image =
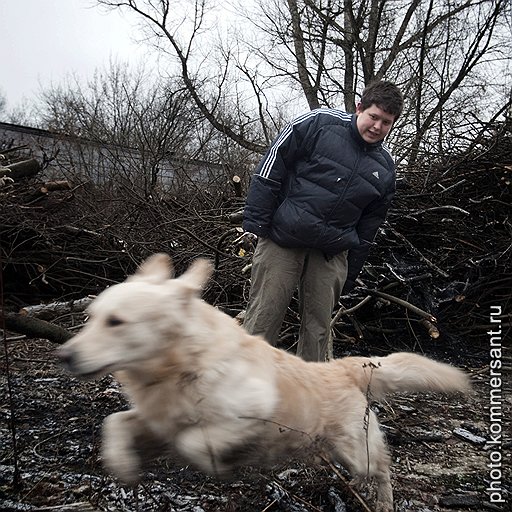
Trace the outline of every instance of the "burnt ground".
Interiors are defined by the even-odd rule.
[[[308,466],[291,462],[266,473],[250,468],[244,469],[230,481],[221,481],[161,460],[150,468],[142,484],[135,488],[124,487],[107,475],[102,468],[99,453],[101,423],[108,414],[128,407],[118,386],[110,376],[94,382],[80,382],[59,369],[53,354],[55,344],[42,340],[17,337],[8,340],[11,400],[8,391],[5,352],[1,360],[0,389],[0,511],[93,511],[163,511],[196,512],[231,511],[266,512],[279,511],[296,512],[309,511],[356,512],[374,509],[370,486],[354,492],[347,485],[347,474],[342,467]],[[473,361],[465,368],[471,372],[475,390],[471,396],[413,395],[394,396],[375,406],[388,439],[392,456],[392,477],[397,511],[512,510],[505,505],[501,509],[488,504],[489,448],[481,438],[488,439],[489,369],[485,362]],[[503,489],[511,490],[510,435],[503,445]],[[509,387],[504,390],[504,418],[510,418],[511,396]],[[16,447],[9,421],[14,411]],[[20,478],[16,481],[15,460]]]

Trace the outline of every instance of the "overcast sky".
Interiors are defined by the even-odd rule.
[[[62,82],[66,76],[76,73],[81,77],[91,77],[96,69],[106,69],[111,58],[136,63],[144,56],[145,47],[135,43],[135,16],[124,16],[119,11],[107,12],[96,6],[93,0],[0,0],[0,94],[6,98],[8,111],[25,102],[30,103],[42,88]]]

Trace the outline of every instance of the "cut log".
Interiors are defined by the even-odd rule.
[[[238,224],[236,225],[242,224],[244,214],[244,210],[242,209],[240,210],[232,213],[228,216],[230,224]]]
[[[70,190],[71,188],[69,181],[65,180],[60,180],[58,181],[47,182],[41,187],[40,191],[45,194],[52,191],[63,190]]]
[[[428,319],[425,318],[420,321],[420,324],[424,326],[427,330],[428,333],[431,338],[435,339],[439,338],[440,334],[438,327],[428,320]]]
[[[81,299],[63,302],[55,302],[47,304],[40,304],[31,306],[27,306],[21,309],[18,313],[22,316],[28,316],[41,319],[50,320],[62,315],[67,314],[82,312],[90,305],[94,297],[90,296]]]
[[[9,177],[15,181],[25,178],[34,176],[41,171],[41,167],[39,163],[36,159],[30,159],[11,164],[2,169],[3,174]]]
[[[234,175],[231,180],[232,185],[234,189],[236,197],[242,197],[242,185],[240,176]]]
[[[12,313],[5,313],[3,316],[3,322],[7,330],[30,337],[43,338],[56,343],[62,344],[73,336],[72,333],[65,329],[49,322],[24,315]]]

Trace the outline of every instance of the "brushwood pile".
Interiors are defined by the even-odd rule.
[[[452,349],[470,344],[477,350],[484,342],[489,308],[494,304],[505,304],[512,288],[512,130],[509,124],[500,126],[491,135],[465,150],[399,171],[397,193],[386,223],[381,230],[355,290],[341,299],[339,307],[354,312],[340,315],[334,327],[334,341],[343,353],[356,340],[363,348],[377,341],[382,350],[412,349],[415,343],[428,343]],[[171,255],[179,273],[196,257],[208,257],[216,263],[214,277],[205,293],[205,299],[234,316],[245,310],[250,284],[250,263],[256,241],[234,221],[243,207],[243,198],[234,193],[228,176],[213,183],[178,185],[170,189],[156,188],[149,191],[116,179],[100,184],[87,180],[77,170],[63,169],[57,180],[46,177],[44,161],[34,175],[2,179],[0,186],[0,235],[4,311],[14,313],[27,306],[48,302],[77,300],[96,293],[132,273],[138,263],[151,253],[164,251]],[[30,147],[12,148],[7,141],[0,141],[0,162],[3,169],[34,158]],[[293,300],[285,322],[284,335],[293,341],[298,331],[297,302]],[[396,302],[395,298],[429,313],[434,330],[429,331],[414,310]],[[375,291],[392,296],[390,301]]]

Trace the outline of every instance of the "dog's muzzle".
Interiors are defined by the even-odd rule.
[[[61,365],[67,370],[72,373],[78,373],[76,365],[76,357],[73,351],[69,348],[63,346],[56,351],[56,355]]]

